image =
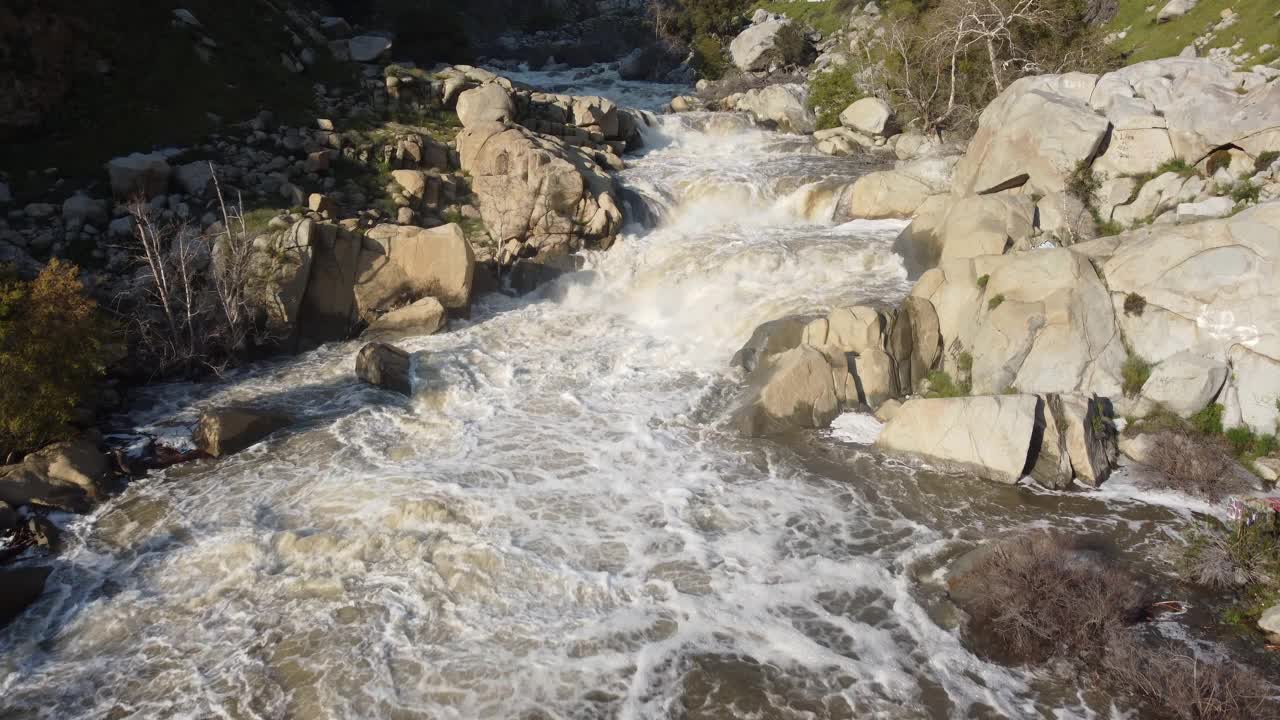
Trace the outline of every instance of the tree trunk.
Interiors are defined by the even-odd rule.
[[[986,40],[986,46],[989,58],[994,83],[998,94],[1003,91],[1003,86],[999,74],[994,45],[992,40],[989,36]]]

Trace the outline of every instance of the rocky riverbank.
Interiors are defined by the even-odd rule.
[[[228,543],[247,556],[272,554],[270,575],[315,551],[328,562],[374,517],[355,564],[426,565],[445,580],[411,593],[461,606],[481,596],[485,615],[505,612],[505,593],[529,591],[526,580],[571,567],[549,585],[592,605],[626,604],[591,578],[627,582],[637,561],[625,535],[573,537],[594,554],[585,561],[553,537],[509,531],[510,516],[579,517],[658,478],[715,476],[715,483],[648,492],[633,532],[680,526],[681,539],[647,537],[637,555],[665,557],[627,597],[701,599],[747,577],[752,588],[718,610],[723,614],[776,583],[773,574],[715,539],[785,527],[787,534],[748,545],[758,554],[798,555],[827,585],[745,623],[792,622],[795,603],[830,612],[832,592],[866,580],[828,567],[849,564],[881,584],[868,593],[879,620],[857,617],[858,633],[875,633],[902,605],[913,608],[895,630],[923,650],[955,639],[918,638],[908,626],[937,630],[903,587],[930,587],[927,568],[901,583],[901,555],[936,555],[957,538],[920,530],[919,510],[881,516],[843,485],[814,508],[801,488],[749,488],[760,465],[790,467],[765,437],[827,428],[845,412],[875,416],[874,461],[942,472],[908,493],[980,479],[1010,503],[1105,492],[1119,468],[1221,506],[1232,527],[1274,533],[1275,513],[1264,504],[1280,469],[1274,438],[1280,416],[1280,363],[1275,308],[1280,240],[1280,84],[1265,70],[1236,71],[1210,59],[1170,58],[1102,74],[1034,75],[1010,83],[982,113],[968,141],[921,132],[883,97],[862,97],[836,113],[840,126],[823,130],[794,66],[832,61],[833,45],[784,17],[761,10],[729,46],[729,57],[758,86],[675,97],[671,112],[734,111],[740,119],[695,115],[709,130],[694,143],[741,142],[747,124],[785,132],[802,152],[783,161],[751,146],[770,163],[875,163],[883,169],[861,175],[790,170],[776,186],[752,185],[735,165],[726,196],[775,202],[815,235],[847,221],[909,221],[893,245],[913,283],[904,299],[895,258],[887,303],[871,297],[761,324],[734,358],[742,395],[724,413],[722,384],[682,385],[701,370],[688,356],[664,356],[659,335],[582,362],[580,346],[611,343],[590,317],[633,303],[647,306],[624,318],[626,331],[705,311],[695,284],[718,267],[723,241],[702,247],[702,262],[621,290],[618,278],[559,328],[573,342],[548,353],[533,308],[513,304],[485,317],[491,335],[465,321],[483,293],[518,295],[581,267],[580,251],[615,247],[626,223],[650,218],[618,180],[661,120],[603,97],[548,92],[475,66],[395,64],[393,43],[326,23],[324,33],[360,63],[360,90],[324,93],[333,111],[299,126],[262,114],[179,151],[149,150],[111,160],[98,186],[11,212],[3,248],[28,275],[49,259],[92,244],[86,284],[101,298],[138,298],[154,286],[137,257],[96,238],[129,239],[152,217],[189,226],[212,245],[202,267],[217,268],[246,247],[246,292],[267,353],[332,353],[336,343],[361,339],[325,361],[303,404],[248,391],[253,403],[202,403],[189,450],[123,448],[92,430],[0,468],[0,533],[12,531],[15,551],[58,544],[49,512],[89,512],[130,475],[196,458],[186,478],[234,479],[232,527],[269,535],[260,545]],[[931,573],[946,578],[948,605],[968,613],[970,635],[1011,607],[1072,638],[1059,644],[1105,657],[1111,674],[1134,673],[1130,616],[1177,612],[1144,596],[1089,547],[1040,539],[987,544]],[[362,503],[361,473],[434,484],[433,466],[395,463],[480,445],[484,456],[462,453],[428,500],[378,497],[341,518],[283,517],[310,500],[286,485],[277,517],[262,518],[254,484],[292,473],[299,457],[344,468],[323,510]],[[609,463],[645,472],[575,504],[491,509],[551,473],[557,503]],[[1019,569],[1061,569],[1052,582],[1091,591],[1100,618],[1081,618],[1071,602],[1017,604]],[[4,572],[0,623],[39,597],[50,570],[31,562]],[[278,597],[344,597],[356,583],[313,581],[311,566]],[[369,394],[340,426],[308,406],[354,388]],[[606,403],[645,381],[662,410],[646,416]],[[420,347],[452,324],[487,340],[446,347],[439,360]],[[230,195],[264,204],[238,236],[221,207]],[[699,463],[649,466],[669,435]],[[714,182],[698,176],[661,188],[716,202]],[[697,623],[676,612],[647,631],[657,644]],[[752,257],[727,256],[729,282],[760,282]],[[1247,625],[1276,634],[1276,608],[1250,608]],[[744,494],[756,508],[734,518],[713,497]],[[654,353],[664,375],[642,379],[632,354]],[[490,524],[519,539],[500,553],[487,546]],[[763,274],[781,271],[812,246],[800,241]],[[569,307],[588,295],[580,276],[563,284]],[[442,383],[475,395],[445,411]],[[747,224],[775,222],[756,208],[736,208]],[[1011,598],[997,609],[980,587],[998,587]],[[580,643],[555,661],[598,653]],[[787,493],[791,507],[775,512],[768,496]],[[721,324],[732,303],[707,302]],[[467,540],[430,545],[465,526]],[[539,351],[542,364],[534,374],[521,361]],[[873,238],[860,267],[878,262]],[[1096,620],[1101,638],[1075,630]],[[337,609],[345,624],[365,610]],[[1253,576],[1230,587],[1254,593]],[[459,487],[476,496],[452,502]]]

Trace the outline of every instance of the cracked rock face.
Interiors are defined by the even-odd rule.
[[[580,249],[585,246],[609,247],[622,227],[622,213],[615,194],[614,182],[585,151],[519,126],[505,126],[494,123],[463,129],[457,140],[462,168],[472,176],[471,184],[487,229],[504,250],[504,260],[511,261],[518,256]],[[513,252],[505,249],[514,243]]]

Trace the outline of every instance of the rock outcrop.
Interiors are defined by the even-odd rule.
[[[753,18],[753,24],[744,30],[731,41],[728,51],[736,68],[745,72],[759,72],[802,63],[809,57],[812,51],[802,29],[793,21],[784,16],[767,14]]]
[[[396,337],[406,335],[427,335],[435,333],[446,325],[446,309],[435,297],[426,297],[408,305],[383,314],[371,323],[365,332],[365,337]]]
[[[971,362],[972,386],[975,393],[1000,393],[1010,388],[1033,393],[1087,392],[1109,397],[1120,395],[1120,372],[1126,356],[1108,290],[1087,258],[1066,249],[1046,249],[1005,255],[985,255],[947,260],[921,277],[911,294],[929,299],[937,311],[945,349],[944,368],[958,376]]]
[[[359,327],[391,311],[431,296],[450,310],[465,311],[469,305],[475,282],[475,253],[461,228],[455,223],[432,228],[382,224],[361,233],[338,224],[305,219],[284,230],[258,238],[257,276],[261,281],[254,291],[267,309],[267,324],[277,341],[289,347],[306,348],[324,342],[349,338]]]
[[[607,248],[614,242],[622,224],[622,213],[612,178],[600,169],[591,154],[520,126],[506,126],[495,123],[465,128],[457,138],[462,167],[472,176],[472,185],[487,229],[500,248],[499,262],[509,264],[518,258],[565,250],[575,251],[590,246]]]

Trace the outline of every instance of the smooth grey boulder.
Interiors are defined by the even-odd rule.
[[[751,337],[733,357],[730,366],[741,367],[749,373],[775,356],[799,346],[804,338],[805,330],[812,318],[803,316],[790,316],[763,323],[755,329]]]
[[[1142,396],[1169,409],[1180,416],[1187,417],[1201,410],[1216,398],[1228,375],[1228,368],[1224,362],[1208,358],[1191,351],[1183,351],[1159,363],[1141,389]]]
[[[1002,395],[936,399],[914,398],[905,402],[886,425],[875,443],[886,450],[923,456],[946,471],[970,472],[983,478],[1007,484],[1015,484],[1031,466],[1032,439],[1036,431],[1039,399],[1033,395]]]
[[[748,437],[756,437],[799,428],[826,428],[839,412],[839,402],[830,362],[824,354],[813,347],[802,345],[779,355],[771,362],[757,366],[748,377],[748,386],[741,403],[733,415],[733,423],[741,434]]]

